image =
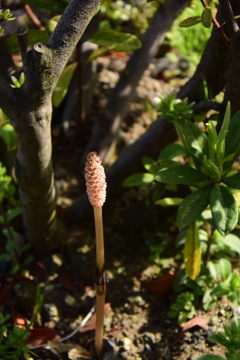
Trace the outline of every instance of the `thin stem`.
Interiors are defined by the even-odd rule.
[[[25,10],[35,25],[41,30],[45,30],[45,28],[42,24],[38,18],[34,13],[31,8],[28,4],[25,4],[24,6]]]
[[[102,211],[102,207],[94,207],[96,206],[93,207],[94,211],[95,226],[96,238],[96,259],[98,271],[101,276],[103,271],[104,265],[104,239],[103,230]]]
[[[226,44],[227,45],[228,45],[230,44],[230,40],[218,22],[216,18],[212,15],[212,21],[214,25],[219,32],[221,36]],[[206,1],[207,0],[200,0],[204,8],[209,7],[209,6]]]
[[[187,145],[183,134],[182,129],[180,125],[176,123],[174,123],[176,131],[178,135],[178,136],[182,143],[185,148]]]
[[[104,290],[102,293],[97,291],[96,298],[96,324],[95,343],[95,348],[100,360],[102,360],[103,356],[103,350],[102,352],[103,346],[103,339],[104,319],[104,308],[106,291]]]

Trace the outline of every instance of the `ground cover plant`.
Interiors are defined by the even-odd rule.
[[[3,358],[15,359],[39,356],[43,359],[61,356],[71,359],[81,358],[176,359],[182,360],[187,358],[220,359],[224,350],[207,341],[206,328],[210,334],[218,332],[219,320],[230,325],[224,325],[225,335],[211,335],[210,340],[226,346],[226,359],[237,359],[238,343],[235,338],[239,325],[237,308],[240,300],[239,259],[240,246],[238,216],[239,200],[239,147],[238,40],[238,18],[240,7],[238,2],[225,0],[213,2],[178,0],[126,2],[96,1],[54,1],[16,0],[2,3],[0,51],[0,162],[1,237],[0,242],[0,305],[1,316],[0,353]],[[107,170],[106,175],[109,204],[106,208],[106,266],[104,266],[103,228],[101,218],[102,205],[93,203],[96,229],[96,269],[94,282],[91,275],[94,267],[94,237],[92,213],[83,183],[83,164],[92,165],[97,150]],[[130,133],[132,124],[141,122],[141,118],[147,118],[140,137],[122,151],[123,143],[114,144],[122,135],[123,129]],[[141,97],[145,89],[140,80],[145,76],[154,89],[155,96]],[[8,25],[19,19],[18,10],[25,14],[25,18],[17,32]],[[94,90],[89,114],[84,102],[90,87]],[[167,96],[161,95],[159,105],[154,104],[158,82],[161,93],[167,85]],[[130,101],[134,108],[132,123],[128,114],[124,120]],[[96,66],[102,77],[107,74],[111,80],[97,80]],[[93,314],[96,287],[97,313]],[[71,101],[73,97],[81,108],[74,108]],[[187,7],[186,12],[171,26],[176,18]],[[192,59],[188,47],[195,47]],[[85,44],[92,49],[84,55]],[[143,115],[138,116],[139,107],[144,109]],[[147,172],[138,174],[143,165]],[[91,73],[84,84],[84,74]],[[89,187],[92,181],[85,172]],[[106,277],[109,281],[106,295]],[[200,62],[193,76],[193,69]],[[170,89],[174,84],[175,92]]]

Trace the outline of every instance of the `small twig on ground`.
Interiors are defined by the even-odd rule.
[[[42,24],[38,18],[34,13],[31,8],[28,4],[26,4],[24,5],[25,11],[26,11],[28,15],[36,26],[41,30],[45,30],[45,28]]]
[[[94,305],[86,316],[76,328],[68,335],[66,337],[55,340],[54,341],[58,342],[62,342],[67,340],[75,335],[79,330],[85,326],[88,321],[92,316],[95,310],[95,306]],[[43,347],[48,348],[48,344],[46,343],[44,344],[38,345],[34,347],[30,348],[30,350],[34,350],[34,349]]]

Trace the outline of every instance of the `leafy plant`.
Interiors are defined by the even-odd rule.
[[[223,324],[224,332],[212,335],[208,339],[215,342],[223,346],[229,351],[225,353],[225,355],[227,360],[237,360],[239,359],[240,351],[240,318],[235,318],[231,321],[230,325]],[[197,360],[220,360],[224,359],[223,357],[216,355],[204,355],[199,357],[198,356]]]
[[[176,302],[172,304],[170,310],[167,315],[169,316],[167,317],[173,318],[177,317],[178,319],[178,324],[181,325],[194,316],[195,312],[195,309],[193,304],[194,296],[192,293],[188,292],[184,292],[177,297]]]
[[[188,61],[189,65],[189,70],[192,74],[198,64],[206,44],[210,36],[210,30],[204,27],[199,24],[195,26],[189,27],[180,27],[179,25],[184,19],[195,16],[199,14],[199,18],[203,10],[201,2],[198,0],[192,0],[191,3],[174,22],[171,28],[167,33],[165,43],[173,47]]]
[[[15,326],[13,327],[12,331],[9,331],[9,327],[6,321],[11,317],[8,315],[4,316],[1,312],[0,315],[0,357],[5,359],[14,360],[18,360],[22,357],[26,359],[28,358],[29,345],[26,345],[25,342],[30,334],[29,330],[35,321],[37,316],[41,309],[43,301],[43,297],[40,290],[40,286],[37,286],[36,295],[36,301],[35,310],[33,315],[27,327],[26,328],[22,328]]]

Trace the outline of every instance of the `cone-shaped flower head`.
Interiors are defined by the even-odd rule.
[[[88,197],[90,202],[92,206],[98,207],[102,207],[105,201],[106,197],[106,183],[105,178],[106,178],[104,169],[101,163],[100,157],[98,156],[96,152],[90,152],[87,156],[87,160],[85,164],[85,177]]]

